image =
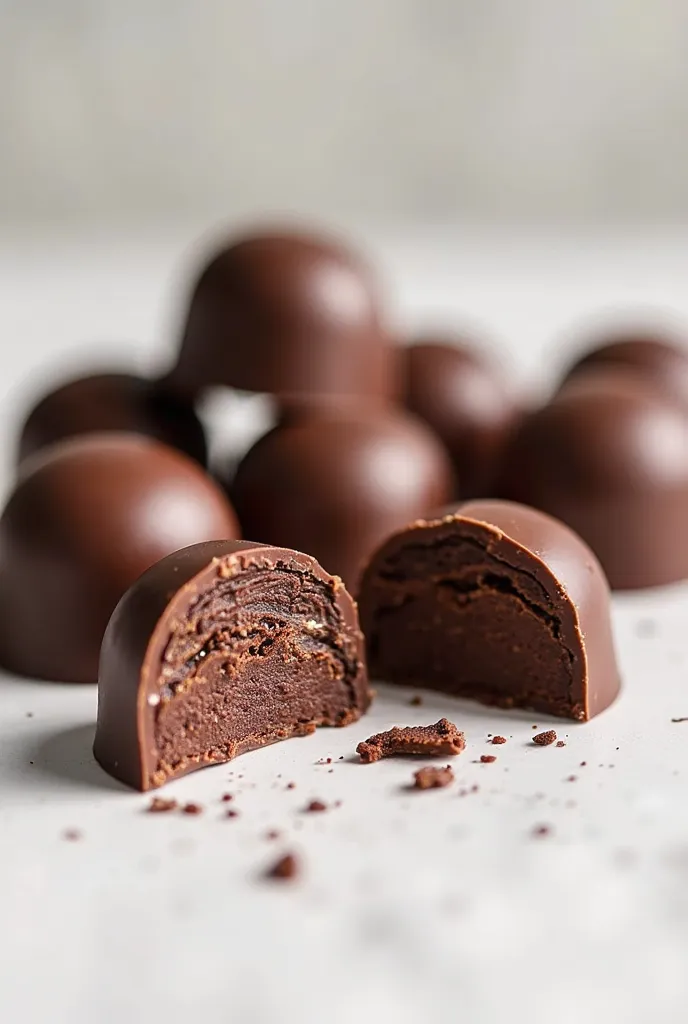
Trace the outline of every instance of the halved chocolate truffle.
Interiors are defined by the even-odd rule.
[[[581,375],[603,369],[625,369],[636,373],[645,381],[661,388],[683,401],[688,403],[688,351],[667,337],[650,334],[628,332],[609,337],[606,341],[591,348],[578,357],[562,378],[562,386]]]
[[[279,394],[375,395],[387,393],[391,387],[392,347],[381,323],[376,288],[371,272],[359,257],[333,239],[293,231],[257,233],[240,238],[220,251],[203,270],[194,287],[177,363],[167,380],[181,395],[194,395],[213,385],[226,385],[246,390]]]
[[[578,720],[587,720],[605,709],[616,697],[620,684],[611,631],[609,588],[599,563],[584,542],[563,524],[533,509],[510,502],[474,501],[431,520],[417,522],[392,537],[377,551],[363,577],[360,596],[361,623],[366,637],[370,674],[386,681],[426,687],[504,707],[521,707]]]
[[[363,645],[356,607],[340,580],[325,573],[315,560],[301,553],[248,542],[220,542],[195,545],[172,554],[148,570],[126,593],[112,616],[104,638],[100,665],[98,716],[94,750],[97,761],[114,777],[143,791],[199,768],[228,760],[244,752],[289,737],[309,734],[318,726],[343,726],[358,719],[370,703]]]
[[[401,412],[364,406],[351,409],[334,404],[329,414],[298,416],[295,411],[254,445],[240,463],[230,491],[245,535],[260,537],[263,541],[312,553],[328,572],[337,573],[354,592],[364,564],[379,542],[406,522],[451,499],[452,469],[444,448],[424,424]]]
[[[43,396],[30,412],[22,428],[19,445],[18,461],[51,444],[76,436],[104,432],[131,432],[151,437],[184,452],[202,464],[207,461],[207,448],[204,427],[190,404],[172,395],[157,382],[127,373],[111,372],[82,377],[63,383]]]
[[[525,502],[563,520],[589,544],[602,564],[613,589],[631,589],[668,583],[688,576],[688,541],[685,534],[688,517],[688,406],[629,370],[609,367],[574,376],[547,405],[522,419],[505,450],[499,493],[504,498]]]
[[[400,398],[407,408],[426,422],[442,440],[450,454],[455,468],[460,497],[465,498],[493,495],[503,447],[518,415],[517,405],[499,368],[484,355],[457,339],[455,343],[438,339],[423,339],[399,350]]]
[[[25,461],[15,488],[0,519],[0,665],[19,674],[64,682],[96,682],[101,641],[109,618],[120,597],[139,575],[165,555],[194,542],[239,536],[239,528],[232,507],[218,485],[192,459],[151,439],[115,433],[90,435],[57,443]]]

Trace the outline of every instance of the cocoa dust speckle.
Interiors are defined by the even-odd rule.
[[[83,838],[83,834],[79,830],[75,829],[68,829],[63,832],[62,837],[65,841],[74,842],[79,841]]]
[[[153,797],[147,808],[147,813],[165,813],[173,811],[178,807],[178,802],[174,799],[167,799],[159,797]]]
[[[269,841],[273,841],[279,838],[281,833],[277,830],[273,829],[268,831],[264,837]]]
[[[286,788],[288,790],[292,790],[296,788],[296,783],[294,782],[291,782],[287,783]]]
[[[532,837],[541,838],[548,836],[552,834],[552,830],[551,826],[542,824],[534,827],[531,832]]]
[[[265,873],[265,878],[286,881],[295,879],[298,875],[300,871],[300,867],[299,862],[294,854],[285,854],[276,861]]]
[[[230,819],[235,819],[239,816],[239,812],[237,810],[233,809],[228,809],[225,816]]]
[[[455,777],[451,766],[448,765],[442,768],[430,766],[420,769],[414,773],[414,788],[421,790],[426,790],[436,788],[443,788],[449,785],[453,782]]]
[[[569,782],[573,782],[577,781],[577,776],[575,775],[571,775],[567,777],[566,781]]]
[[[537,745],[542,746],[547,746],[557,741],[557,733],[553,730],[547,730],[532,737],[532,742]]]
[[[410,706],[418,707],[423,705],[423,699],[421,695],[415,695],[410,698],[409,703]]]

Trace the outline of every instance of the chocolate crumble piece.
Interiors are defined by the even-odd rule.
[[[266,877],[270,879],[281,880],[293,880],[299,874],[299,864],[296,858],[293,854],[286,854],[280,858],[267,870]]]
[[[356,750],[364,763],[371,763],[386,757],[405,755],[436,756],[440,757],[458,755],[465,747],[464,734],[458,730],[454,724],[443,718],[433,725],[405,727],[395,727],[387,731],[372,736],[358,744]]]
[[[422,768],[414,773],[414,788],[421,790],[426,790],[436,788],[442,788],[451,784],[455,778],[453,770],[450,765],[441,768],[430,766]]]
[[[491,740],[492,744],[498,745],[505,744],[508,740],[503,736],[499,735],[495,735]]]
[[[562,748],[566,746],[566,743],[562,740],[558,740],[556,744],[556,745],[558,748]]]
[[[680,717],[672,718],[671,721],[673,723],[680,723],[688,721],[688,716],[684,717]]]
[[[288,790],[292,790],[296,788],[296,783],[294,782],[291,782],[287,783],[286,788]]]
[[[239,816],[239,812],[237,810],[233,809],[228,809],[225,816],[230,819],[235,819]]]
[[[409,705],[415,707],[423,705],[423,699],[421,695],[413,695],[409,701]]]
[[[198,815],[203,812],[203,808],[200,804],[194,803],[188,803],[183,805],[181,809],[183,814],[192,815]]]
[[[178,802],[174,799],[167,799],[158,797],[154,797],[151,801],[147,808],[147,813],[166,813],[176,810],[178,806]]]
[[[314,798],[306,807],[305,810],[308,813],[312,813],[323,812],[327,810],[327,805],[323,802]]]
[[[226,793],[221,797],[222,802],[230,802],[234,799],[233,795],[234,794]]]
[[[480,763],[494,763],[498,758],[494,755],[489,755],[483,754],[480,758]]]
[[[547,730],[532,737],[532,742],[537,745],[542,746],[546,746],[554,743],[557,739],[557,733],[553,730]]]

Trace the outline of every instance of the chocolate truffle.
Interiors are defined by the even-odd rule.
[[[334,240],[293,232],[248,234],[221,250],[204,268],[193,290],[176,367],[171,372],[168,382],[182,394],[195,394],[212,385],[226,385],[250,391],[290,394],[373,395],[390,391],[393,349],[381,324],[375,285],[371,273],[358,256]]]
[[[100,664],[98,714],[94,751],[97,761],[112,775],[137,789],[146,790],[207,765],[226,761],[244,752],[282,739],[312,733],[317,726],[342,726],[358,719],[368,706],[369,696],[362,638],[355,604],[340,581],[324,572],[315,560],[298,552],[238,541],[201,543],[170,555],[149,569],[127,592],[115,610],[104,637]]]
[[[101,640],[109,618],[121,595],[140,574],[165,555],[196,541],[238,536],[238,525],[232,509],[222,491],[193,460],[159,443],[140,436],[112,433],[72,439],[51,446],[24,462],[17,485],[0,519],[0,665],[22,675],[67,682],[96,682]]]
[[[610,368],[576,376],[546,406],[524,418],[511,439],[505,453],[500,491],[502,497],[523,501],[561,519],[582,536],[599,558],[613,589],[631,589],[668,583],[688,576],[688,541],[685,534],[688,515],[688,410],[685,405],[630,371]]]
[[[447,500],[451,493],[451,466],[442,445],[422,423],[405,414],[363,406],[355,411],[333,408],[331,415],[289,419],[259,440],[240,463],[231,490],[244,535],[259,537],[264,541],[305,551],[314,556],[329,572],[339,575],[354,592],[362,569],[369,555],[390,532]]]
[[[419,341],[399,351],[399,364],[401,399],[408,409],[425,421],[443,441],[453,459],[460,496],[464,498],[493,494],[500,459],[505,442],[516,421],[517,411],[516,404],[498,368],[485,356],[457,340],[456,344],[431,339]]]
[[[103,373],[74,379],[45,394],[28,415],[20,435],[18,462],[51,444],[76,436],[104,432],[129,432],[149,436],[184,452],[202,464],[207,460],[207,448],[204,429],[192,406],[169,393],[159,383],[126,373]]]
[[[571,365],[562,380],[562,386],[581,375],[599,370],[622,369],[635,372],[647,382],[660,387],[680,400],[688,404],[688,351],[668,339],[652,335],[638,335],[630,333],[612,337],[606,342],[588,350]]]
[[[611,631],[609,588],[599,563],[582,540],[561,523],[534,509],[504,501],[473,501],[428,521],[418,521],[390,538],[375,555],[364,576],[360,596],[361,623],[367,641],[370,675],[391,682],[424,686],[503,707],[522,707],[577,720],[587,720],[605,709],[615,698],[620,686]]]

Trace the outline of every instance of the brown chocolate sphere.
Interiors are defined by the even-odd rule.
[[[127,373],[112,372],[80,377],[64,383],[43,396],[26,418],[20,435],[18,462],[48,445],[76,436],[104,432],[130,432],[152,437],[184,452],[204,465],[208,456],[204,429],[191,404],[183,401],[165,391],[158,383]]]
[[[685,405],[645,381],[634,372],[610,367],[572,379],[546,406],[524,418],[506,449],[500,489],[502,496],[532,505],[566,522],[588,543],[599,559],[614,589],[631,589],[668,583],[688,576],[688,544],[685,527],[688,516],[688,410]]]
[[[0,519],[0,665],[22,675],[68,682],[96,682],[100,645],[110,615],[123,593],[143,572],[162,557],[195,542],[238,537],[237,519],[223,492],[194,461],[164,445],[139,436],[112,433],[74,439],[55,444],[25,462],[15,488]]]
[[[425,421],[443,441],[453,461],[461,497],[489,496],[494,493],[499,463],[505,442],[515,423],[517,415],[516,404],[498,368],[482,354],[462,343],[428,339],[418,341],[399,352],[401,399],[408,409]]]
[[[329,572],[338,575],[354,590],[368,556],[387,535],[446,501],[452,487],[450,462],[442,446],[421,422],[400,412],[363,408],[347,412],[333,410],[330,416],[289,420],[275,428],[256,443],[240,464],[231,491],[245,535],[261,541],[291,547],[314,556]]]
[[[224,385],[251,391],[281,394],[332,394],[368,395],[389,392],[392,368],[392,350],[381,324],[375,284],[369,269],[355,254],[331,239],[294,232],[248,234],[221,250],[204,268],[193,290],[177,363],[167,380],[180,394],[193,395],[212,385]]]
[[[688,404],[688,351],[675,342],[657,335],[627,333],[612,336],[608,340],[589,349],[570,366],[563,378],[561,386],[585,373],[595,372],[599,369],[618,368],[635,372],[647,382],[663,388]]]

